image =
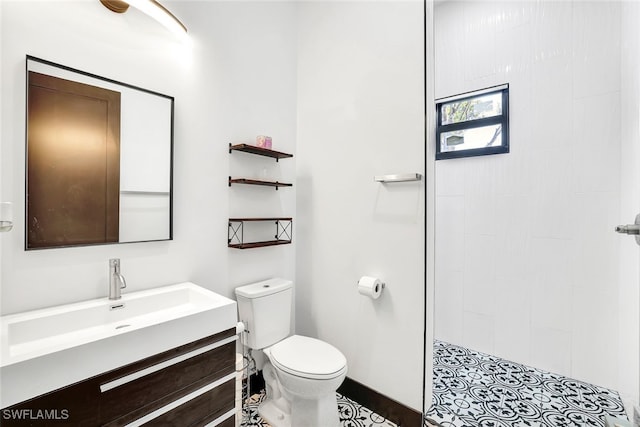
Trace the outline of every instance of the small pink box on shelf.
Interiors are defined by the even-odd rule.
[[[259,147],[269,149],[273,148],[272,147],[272,138],[268,136],[260,135],[256,137],[256,146]]]

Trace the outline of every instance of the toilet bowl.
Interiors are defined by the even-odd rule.
[[[237,297],[240,320],[248,327],[242,342],[251,349],[263,351],[268,360],[262,368],[266,386],[266,397],[259,406],[258,411],[261,417],[273,427],[339,427],[339,420],[336,391],[346,377],[347,369],[346,358],[337,348],[319,339],[298,335],[289,335],[291,327],[290,322],[292,290],[292,281],[280,279],[272,279],[236,288],[235,292]]]
[[[339,418],[337,408],[336,391],[346,376],[347,371],[346,360],[343,354],[333,346],[318,339],[297,335],[293,335],[263,350],[269,361],[263,368],[263,373],[267,387],[267,399],[259,406],[258,411],[262,418],[274,427],[339,427]]]

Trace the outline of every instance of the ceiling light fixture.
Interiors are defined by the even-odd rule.
[[[123,13],[127,11],[130,5],[138,9],[153,18],[172,32],[177,35],[183,37],[187,35],[187,29],[183,23],[174,15],[157,1],[155,0],[129,0],[125,1],[121,0],[100,0],[101,3],[110,10],[117,13]]]

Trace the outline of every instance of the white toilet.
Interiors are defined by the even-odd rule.
[[[266,398],[260,405],[258,411],[261,417],[273,427],[339,427],[339,418],[336,397],[336,391],[343,381],[347,373],[346,359],[340,351],[331,345],[318,339],[297,335],[289,336],[291,327],[292,281],[276,278],[236,288],[235,293],[237,298],[240,320],[245,324],[247,332],[244,344],[255,350],[262,349],[269,360],[262,369],[266,385]]]

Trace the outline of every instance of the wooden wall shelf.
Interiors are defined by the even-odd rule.
[[[290,187],[294,184],[275,181],[258,180],[243,178],[235,178],[229,177],[229,187],[233,184],[242,184],[251,185],[266,186],[275,187],[276,191],[280,187]]]
[[[228,223],[228,248],[245,249],[280,245],[292,243],[292,231],[293,229],[291,217],[266,218],[229,218]],[[244,237],[244,223],[249,222],[271,222],[275,223],[276,228],[273,240],[261,241],[253,241],[245,242]],[[229,143],[229,150],[230,155],[234,151],[239,151],[261,156],[273,158],[277,161],[283,158],[292,158],[293,154],[286,153],[247,144],[233,144]],[[273,187],[277,190],[281,187],[292,187],[293,183],[285,183],[277,181],[262,180],[245,178],[233,178],[229,175],[228,185],[239,184],[263,186]]]
[[[246,249],[287,244],[292,242],[292,217],[271,217],[269,218],[229,218],[228,223],[228,247],[239,249]],[[274,222],[276,226],[276,231],[274,236],[274,240],[250,242],[244,242],[244,222]]]
[[[248,249],[260,247],[274,246],[279,245],[286,244],[290,244],[292,240],[273,240],[271,241],[254,242],[239,244],[229,244],[228,247],[238,249]]]
[[[231,155],[232,151],[239,151],[267,157],[275,158],[277,162],[280,158],[289,158],[293,157],[293,154],[286,153],[268,149],[247,144],[236,144],[234,145],[230,143],[229,146],[229,152]]]

